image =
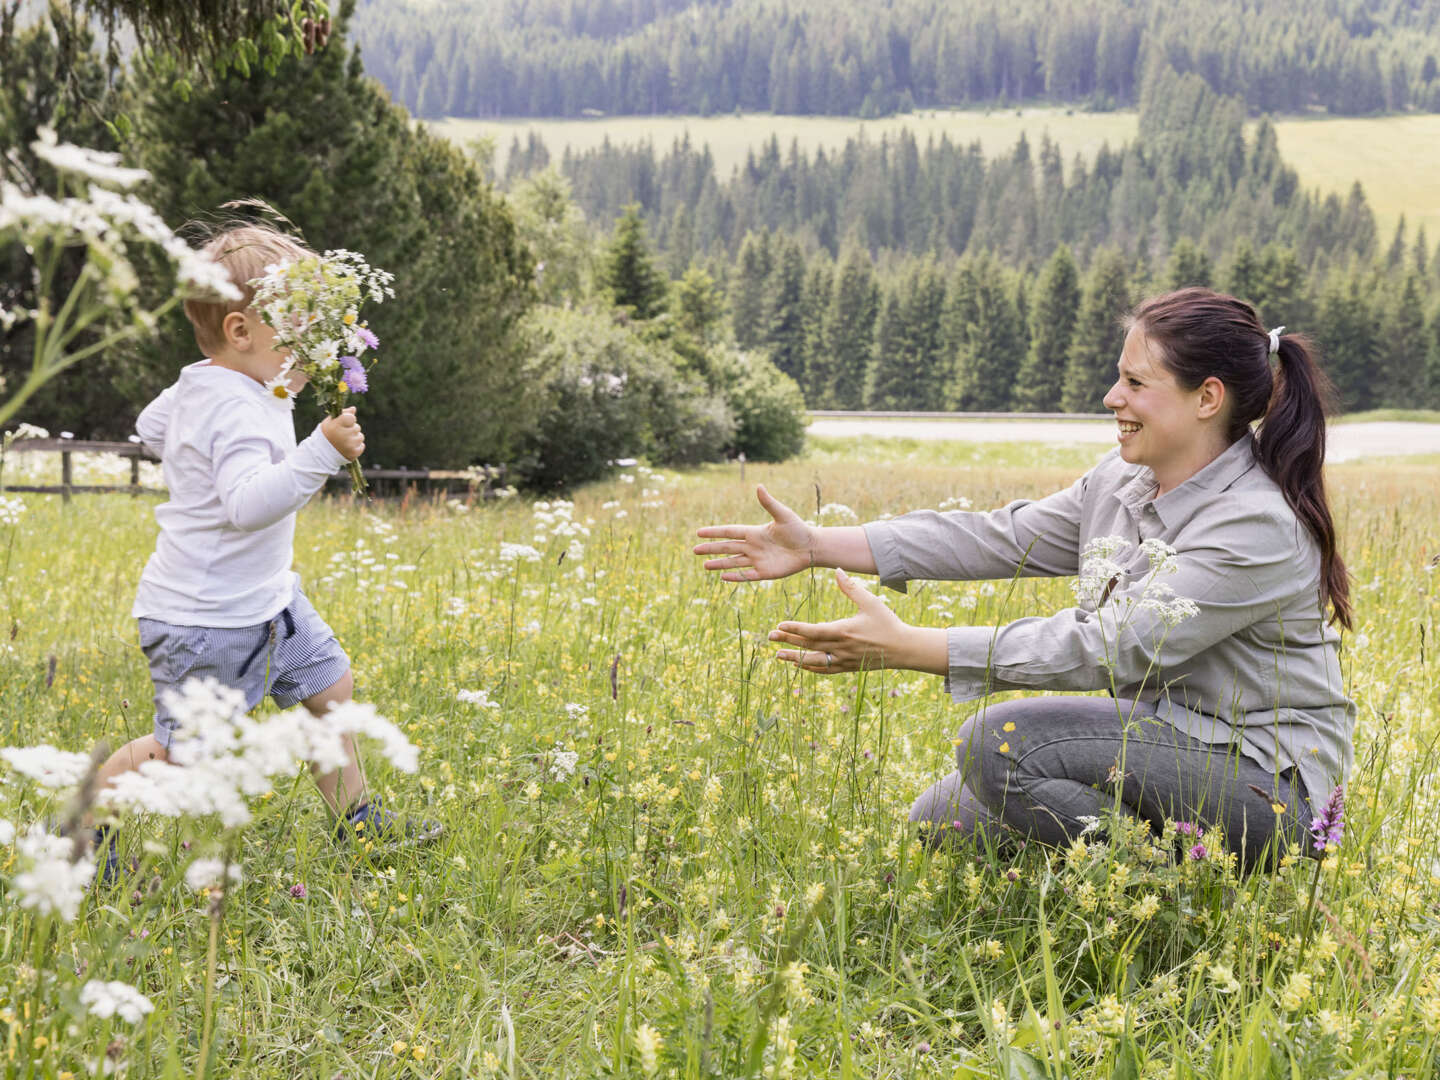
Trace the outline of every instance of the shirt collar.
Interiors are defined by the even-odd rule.
[[[1150,502],[1163,524],[1167,525],[1181,520],[1204,502],[1206,493],[1225,490],[1256,465],[1253,433],[1247,432],[1208,464],[1171,491],[1157,497],[1153,495],[1157,485],[1152,471],[1147,467],[1140,467],[1132,478],[1115,492],[1115,497],[1133,511]]]

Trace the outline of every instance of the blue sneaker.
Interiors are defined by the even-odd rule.
[[[336,840],[342,842],[353,841],[367,846],[377,843],[403,846],[426,843],[435,839],[443,833],[443,824],[431,821],[412,821],[383,809],[380,801],[363,803],[351,810],[336,826]]]
[[[93,835],[93,842],[98,870],[97,881],[103,887],[111,887],[118,883],[120,876],[120,858],[117,841],[116,830],[108,825],[92,829]]]
[[[103,887],[110,887],[118,883],[121,870],[116,831],[112,825],[79,830],[83,836],[88,831],[90,841],[89,850],[94,853],[97,871],[93,882]],[[47,831],[62,837],[71,837],[75,834],[70,826],[48,816],[43,823]]]

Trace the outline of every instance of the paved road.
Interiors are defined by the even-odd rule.
[[[977,442],[1053,442],[1058,444],[1115,443],[1115,424],[1104,421],[1030,420],[962,420],[832,417],[813,420],[807,431],[813,434],[827,437],[881,436]],[[1364,457],[1440,453],[1440,423],[1379,421],[1332,425],[1328,432],[1328,461],[1339,462]]]

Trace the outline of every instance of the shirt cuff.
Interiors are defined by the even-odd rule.
[[[945,680],[945,689],[955,703],[972,700],[1002,687],[994,676],[991,655],[997,632],[995,627],[981,626],[951,627],[947,630],[948,670]]]
[[[899,550],[895,529],[888,522],[870,522],[862,526],[873,557],[881,584],[901,593],[907,593],[907,582],[910,578],[904,567]]]
[[[301,442],[297,448],[302,461],[316,472],[324,474],[327,478],[338,472],[348,464],[348,460],[338,451],[325,435],[318,423],[314,431]]]

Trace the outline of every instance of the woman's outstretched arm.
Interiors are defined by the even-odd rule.
[[[712,542],[694,545],[695,555],[710,556],[703,565],[706,570],[721,571],[721,579],[730,583],[777,579],[813,567],[830,567],[865,573],[876,573],[876,565],[863,527],[812,527],[790,508],[769,494],[763,485],[758,485],[757,498],[772,520],[762,525],[733,524],[701,527],[696,534]]]
[[[944,675],[949,671],[947,630],[943,628],[916,627],[903,622],[883,601],[841,570],[836,570],[837,587],[857,606],[854,615],[826,623],[781,622],[769,635],[771,641],[795,647],[778,650],[776,658],[820,675],[882,668],[901,669]]]

